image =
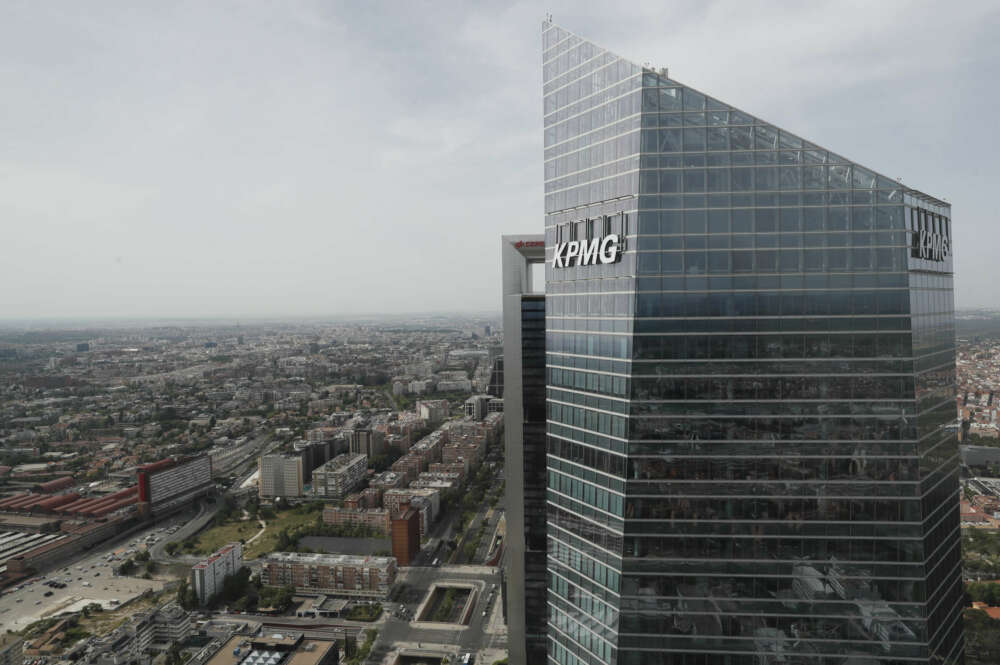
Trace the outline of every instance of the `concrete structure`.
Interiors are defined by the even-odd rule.
[[[388,489],[383,495],[383,507],[392,514],[400,512],[404,504],[409,504],[411,508],[416,510],[421,514],[420,531],[422,538],[427,532],[429,527],[437,518],[440,508],[440,491],[432,488],[411,488]]]
[[[246,634],[233,635],[226,640],[213,641],[214,648],[209,654],[200,654],[190,661],[190,665],[336,665],[340,662],[339,651],[336,641],[325,639],[305,638],[301,632],[282,631],[281,633],[269,632],[265,635],[257,636]]]
[[[163,515],[188,507],[192,501],[213,491],[212,469],[211,460],[207,454],[191,458],[167,459],[139,467],[137,472],[139,501],[148,503],[153,515]]]
[[[346,432],[349,443],[349,449],[351,453],[365,455],[369,457],[374,457],[386,453],[386,438],[383,432],[367,427],[350,430]]]
[[[432,427],[443,422],[449,417],[449,404],[447,400],[421,400],[416,402],[415,409],[419,416],[426,421]]]
[[[328,461],[334,456],[333,450],[334,446],[332,441],[324,439],[318,440],[310,440],[306,441],[298,441],[293,444],[293,448],[297,454],[301,455],[303,462],[303,482],[308,484],[312,482],[312,471]],[[321,428],[324,430],[329,428]]]
[[[363,526],[373,530],[380,534],[388,535],[390,530],[390,512],[382,508],[351,508],[327,505],[323,509],[323,522],[328,525],[341,526]]]
[[[190,614],[172,602],[153,610],[132,615],[124,624],[108,634],[91,640],[83,650],[82,657],[77,661],[87,665],[125,665],[129,663],[142,662],[153,654],[166,652],[172,644],[182,642],[191,634],[192,626]]]
[[[259,497],[271,499],[279,497],[300,497],[303,493],[304,474],[302,457],[298,455],[269,454],[259,457]]]
[[[404,484],[405,477],[403,474],[393,471],[385,471],[369,479],[369,488],[377,488],[383,490],[399,487]]]
[[[545,242],[542,235],[504,236],[501,243],[504,335],[503,413],[505,420],[505,500],[507,527],[505,546],[507,550],[503,589],[505,616],[508,622],[510,663],[546,662],[545,626],[548,613],[546,583],[546,521],[545,488],[546,466],[544,390],[545,386],[545,308],[544,282],[537,272],[544,268]]]
[[[313,471],[313,493],[317,496],[338,499],[346,496],[360,485],[365,475],[367,467],[367,458],[366,454],[351,453],[337,456]]]
[[[464,410],[466,417],[478,421],[483,420],[488,412],[488,406],[491,399],[491,395],[475,395],[468,398],[464,403]]]
[[[241,542],[235,542],[227,545],[194,566],[191,573],[192,583],[200,603],[204,605],[222,590],[223,584],[226,578],[236,573],[243,565],[243,550]]]
[[[396,559],[389,557],[382,557],[276,552],[261,558],[261,582],[270,586],[294,585],[297,593],[312,595],[323,594],[331,596],[382,599],[386,597],[396,575]]]
[[[405,503],[400,506],[401,510],[392,517],[391,530],[392,552],[399,566],[409,566],[420,552],[420,514]]]

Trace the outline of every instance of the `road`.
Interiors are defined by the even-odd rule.
[[[152,537],[162,538],[168,528],[180,522],[183,516],[176,516],[167,521],[156,524],[125,538],[113,539],[36,578],[34,582],[21,584],[4,592],[0,598],[0,628],[18,630],[37,620],[70,610],[79,610],[86,604],[97,602],[110,610],[114,605],[111,600],[123,602],[149,589],[156,590],[163,588],[163,582],[132,577],[114,577],[112,570],[114,564],[127,558],[128,550],[143,550],[143,542]],[[41,580],[57,580],[66,584],[65,588],[51,588],[43,584]],[[114,560],[108,560],[114,554]]]
[[[505,648],[506,640],[504,635],[495,631],[487,632],[487,625],[494,617],[490,615],[501,601],[499,592],[500,578],[499,569],[481,566],[443,566],[439,568],[429,567],[411,567],[403,570],[399,576],[399,582],[406,585],[407,592],[401,602],[393,603],[393,608],[404,605],[410,617],[414,616],[417,608],[434,582],[445,581],[480,582],[486,592],[477,594],[476,603],[468,625],[445,629],[414,627],[409,621],[387,614],[378,628],[380,632],[376,645],[381,658],[397,643],[420,643],[456,645],[462,651],[475,652],[485,648]],[[495,583],[497,591],[491,602],[487,603],[488,592]],[[377,656],[370,662],[381,662]]]
[[[179,519],[185,520],[182,525],[174,534],[163,533],[161,539],[150,547],[151,558],[158,562],[167,564],[181,562],[194,564],[203,557],[192,557],[188,556],[172,557],[165,552],[165,547],[168,542],[180,542],[197,533],[211,522],[222,505],[221,499],[212,504],[202,499],[198,505],[198,512],[193,515],[186,513],[182,514]]]

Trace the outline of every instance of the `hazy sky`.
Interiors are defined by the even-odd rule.
[[[1000,2],[616,2],[480,3],[466,2],[50,2],[3,0],[0,15],[0,318],[301,315],[433,310],[485,310],[499,308],[499,238],[502,233],[540,232],[543,226],[540,22],[550,11],[558,24],[634,61],[669,67],[671,76],[953,205],[958,305],[1000,305],[996,285],[1000,78]]]

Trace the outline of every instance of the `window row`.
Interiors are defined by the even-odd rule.
[[[633,132],[615,137],[572,154],[569,158],[564,158],[572,163],[578,161],[581,170],[568,171],[556,170],[556,178],[545,182],[544,189],[546,194],[562,191],[572,187],[595,182],[623,173],[634,171],[636,164],[637,135]]]
[[[802,233],[798,231],[779,233],[743,234],[730,235],[726,230],[707,235],[701,234],[658,236],[652,235],[638,237],[635,241],[636,252],[650,252],[712,249],[717,250],[729,249],[740,250],[767,249],[812,249],[870,247],[906,249],[907,233],[902,231],[884,231],[826,232]]]
[[[824,191],[800,190],[802,191],[769,191],[722,193],[651,194],[639,196],[639,206],[648,211],[660,209],[669,210],[719,208],[746,208],[750,207],[765,208],[777,207],[865,205],[898,206],[898,200],[889,199],[887,192],[881,190],[876,193],[867,190],[837,191],[832,190]]]
[[[792,166],[723,167],[706,169],[696,168],[657,171],[643,170],[640,176],[640,194],[675,193],[734,192],[759,190],[850,189],[850,184],[845,178],[840,166]],[[901,197],[897,195],[895,203],[901,202]]]
[[[881,458],[871,459],[860,451],[852,458],[837,457],[817,458],[733,458],[729,459],[709,458],[677,458],[669,460],[652,458],[629,459],[629,477],[637,482],[629,482],[629,492],[643,493],[644,481],[716,480],[721,482],[729,480],[769,480],[774,481],[837,480],[911,481],[920,479],[918,460],[914,458]]]
[[[546,427],[549,435],[571,441],[575,441],[619,454],[624,454],[628,446],[623,440],[614,438],[597,432],[565,426],[549,420]]]
[[[582,554],[559,539],[548,536],[548,558],[567,567],[615,593],[620,589],[620,575],[614,568],[591,556]],[[608,597],[607,594],[594,594]],[[559,573],[565,575],[565,570]]]
[[[550,467],[576,476],[576,471],[568,467],[560,466],[560,459],[619,478],[624,477],[626,461],[624,457],[602,450],[553,436],[548,436],[547,443],[548,463]],[[596,476],[587,480],[600,484]],[[602,478],[602,482],[613,482]]]
[[[616,176],[588,184],[545,195],[546,214],[593,203],[634,195],[637,187],[638,174],[633,172]],[[616,144],[612,142],[606,145]]]
[[[611,399],[584,392],[573,392],[559,389],[550,384],[547,390],[547,398],[552,401],[578,405],[614,413],[627,414],[628,408],[628,401],[617,399]],[[620,380],[621,384],[625,383],[624,377],[613,377]],[[604,375],[589,375],[593,376],[606,376]]]
[[[704,336],[692,335],[671,335],[667,336],[639,335],[634,338],[634,358],[638,360],[649,359],[710,359],[845,358],[905,358],[912,355],[910,334],[886,333],[805,334],[719,335]],[[635,367],[634,373],[648,372]]]
[[[878,245],[890,240],[892,244],[906,244],[907,236],[898,232],[904,230],[903,209],[899,206],[830,206],[832,207],[746,208],[680,211],[644,211],[639,212],[638,231],[641,236],[692,234],[724,234],[729,232],[740,234],[805,231],[809,233],[854,231],[858,232],[896,230],[892,235],[878,235]]]
[[[895,416],[886,416],[879,418],[812,417],[772,418],[755,417],[747,418],[735,418],[717,417],[709,419],[636,417],[631,419],[631,439],[638,441],[698,440],[709,441],[773,440],[778,441],[900,441],[915,440],[919,437],[917,423]]]
[[[581,616],[607,626],[615,626],[618,618],[617,611],[607,602],[599,596],[581,588],[560,575],[550,570],[548,591],[555,596],[548,599],[554,604],[575,616]],[[600,633],[607,633],[602,627],[594,626]],[[589,620],[587,625],[593,625]]]
[[[600,126],[589,132],[572,137],[561,143],[553,145],[546,143],[544,154],[544,180],[547,181],[564,175],[596,166],[601,162],[592,161],[594,155],[586,150],[589,148],[624,135],[637,133],[639,121],[638,116],[632,116],[604,126]]]
[[[549,368],[548,373],[548,386],[553,387],[560,387],[578,390],[585,390],[592,393],[617,397],[628,397],[626,377],[624,377],[555,368]]]
[[[626,438],[626,418],[622,416],[601,413],[581,407],[572,406],[549,402],[548,407],[550,420],[555,422],[589,430],[593,432],[619,438]]]
[[[569,496],[601,510],[622,517],[624,513],[624,498],[605,489],[572,477],[550,470],[548,474],[548,488]]]
[[[910,563],[923,563],[924,552],[920,542],[876,539],[835,539],[775,538],[726,538],[716,537],[694,538],[687,536],[674,537],[626,537],[624,557],[647,558],[749,559],[755,559],[827,561],[833,559],[841,562]],[[825,613],[836,611],[833,607],[826,607]],[[846,605],[841,609],[848,610]]]
[[[566,353],[624,359],[631,358],[631,338],[627,336],[590,334],[548,333],[546,343],[546,352]]]
[[[672,377],[632,379],[635,399],[717,401],[749,400],[884,399],[912,399],[914,393],[912,376],[902,376],[892,377],[878,376],[842,377],[805,377],[677,378]],[[656,414],[661,412],[660,405],[655,404],[633,404],[632,415]]]
[[[543,78],[545,82],[542,95],[546,95],[570,82],[581,78],[616,61],[618,57],[589,42],[583,41],[567,49],[565,58],[555,58],[559,53],[558,49],[554,49],[543,56]],[[565,68],[563,72],[557,73],[561,68]]]
[[[575,100],[570,99],[570,88],[563,88],[545,96],[543,100],[544,113],[543,122],[545,127],[555,126],[574,116],[605,104],[610,109],[616,109],[616,105],[607,103],[627,95],[639,98],[638,80],[627,73],[619,77],[620,69],[630,66],[622,60],[599,71],[601,75],[607,76],[605,85],[601,90],[586,97]],[[609,122],[619,119],[615,117],[608,120]],[[638,110],[639,103],[635,106]]]
[[[776,293],[694,293],[660,292],[636,294],[636,314],[640,316],[683,317],[716,316],[804,316],[827,315],[844,316],[895,315],[909,313],[909,292],[905,290],[888,290],[823,291]],[[553,298],[554,303],[564,301],[565,308],[573,300],[590,302],[590,298],[617,298],[617,295],[586,296],[582,295]],[[554,305],[554,314],[558,314],[558,303]]]
[[[780,360],[734,361],[711,359],[709,363],[702,360],[689,361],[667,360],[646,361],[637,359],[630,370],[633,377],[670,378],[679,375],[707,376],[800,375],[810,376],[818,374],[908,374],[913,372],[913,362],[909,358],[864,360],[858,359],[813,358],[797,360]],[[792,404],[788,408],[798,408]]]
[[[565,634],[584,649],[590,652],[604,663],[610,663],[612,655],[611,644],[598,636],[582,624],[571,618],[565,613],[550,607],[549,625]]]
[[[657,498],[629,498],[626,503],[626,519],[671,520],[717,519],[730,520],[749,519],[807,521],[832,521],[921,522],[921,509],[919,500],[881,498],[877,499],[856,499],[829,497],[791,497],[783,499],[748,498],[718,498],[661,497]],[[644,526],[636,523],[633,527],[639,532]]]
[[[657,110],[672,111],[731,110],[735,118],[734,122],[741,124],[753,124],[751,116],[735,110],[721,102],[669,79],[650,72],[644,72],[641,81],[644,92],[650,92],[650,102],[652,102],[652,92],[657,95]],[[786,135],[786,140],[798,142],[794,145],[802,146],[802,141],[790,135]]]
[[[814,249],[692,251],[661,253],[639,253],[637,261],[639,275],[682,273],[698,275],[705,274],[831,272],[868,272],[872,271],[897,272],[905,270],[907,266],[906,248],[864,248],[840,248]]]
[[[737,402],[729,401],[725,402],[663,401],[652,397],[645,399],[633,394],[631,416],[654,415],[660,416],[725,417],[758,416],[892,416],[896,417],[913,416],[918,411],[911,397],[908,401],[905,395],[876,401],[866,400],[853,400],[823,401],[805,398],[792,401],[760,399]],[[663,379],[669,381],[678,378],[668,376]],[[808,375],[797,378],[809,380]]]

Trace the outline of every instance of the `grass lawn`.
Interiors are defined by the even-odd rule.
[[[227,522],[220,526],[213,526],[199,533],[195,539],[196,545],[194,550],[182,547],[178,549],[178,554],[206,555],[216,551],[228,543],[242,540],[248,540],[258,533],[260,527],[257,521],[243,521],[235,520]],[[265,533],[244,548],[244,559],[251,559],[273,551],[280,531],[285,528],[290,528],[313,522],[320,513],[312,512],[302,514],[293,509],[278,512],[275,518],[268,520]]]

